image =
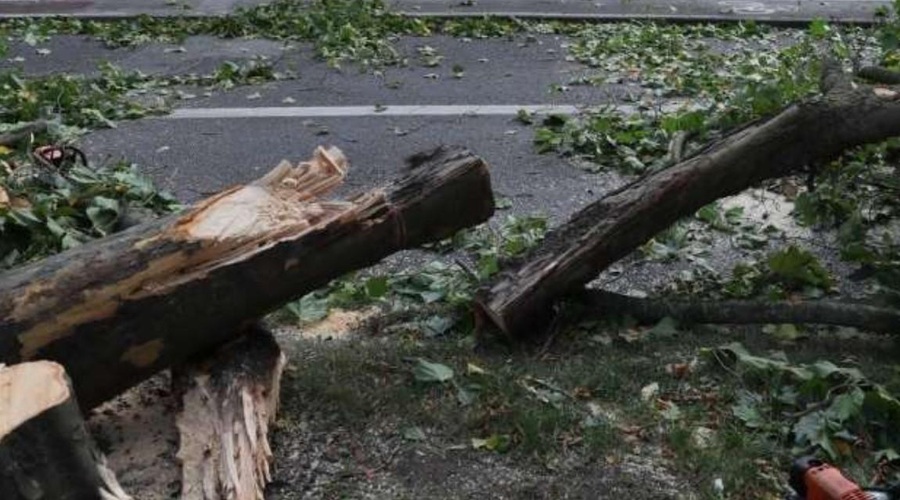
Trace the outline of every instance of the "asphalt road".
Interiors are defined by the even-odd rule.
[[[479,16],[487,14],[515,15],[522,17],[565,17],[615,19],[640,17],[695,18],[726,20],[750,19],[792,21],[807,21],[815,18],[838,19],[849,21],[870,21],[877,6],[891,4],[885,0],[473,0],[390,0],[389,4],[396,9],[413,15],[466,16]],[[0,0],[0,17],[9,17],[43,15],[59,15],[89,17],[125,17],[143,14],[162,16],[185,15],[224,15],[238,7],[263,3],[268,0],[130,0],[126,2],[119,0]]]
[[[491,164],[498,195],[509,198],[516,213],[544,213],[558,219],[618,184],[616,177],[588,174],[555,155],[538,155],[532,143],[534,128],[517,122],[514,115],[519,106],[623,104],[641,96],[638,88],[626,85],[576,86],[561,92],[557,85],[591,72],[586,66],[564,60],[563,39],[549,36],[532,39],[461,41],[447,37],[400,40],[401,49],[414,53],[416,47],[428,43],[447,58],[438,68],[428,68],[413,64],[404,68],[390,68],[377,75],[351,66],[338,71],[315,59],[307,45],[288,46],[266,41],[226,41],[202,37],[186,40],[184,52],[172,52],[173,45],[153,44],[134,50],[109,50],[90,40],[77,37],[58,38],[38,47],[15,45],[11,59],[25,58],[11,63],[30,73],[47,73],[62,67],[71,72],[91,72],[104,59],[127,68],[163,75],[208,72],[225,61],[267,55],[279,68],[298,72],[296,79],[235,88],[203,97],[200,89],[186,89],[198,97],[174,102],[177,109],[187,112],[211,112],[213,117],[198,119],[175,119],[171,116],[122,122],[114,129],[92,132],[81,143],[96,162],[123,159],[137,163],[159,183],[187,202],[226,186],[254,179],[283,159],[302,160],[319,144],[334,144],[345,150],[353,166],[344,192],[368,189],[401,175],[405,156],[443,144],[462,144],[484,157]],[[460,106],[477,110],[484,105],[506,105],[511,111],[492,116],[472,116]],[[309,115],[313,107],[350,114],[342,117]],[[217,111],[244,110],[241,118],[215,118]],[[394,116],[396,106],[416,106],[409,116]],[[452,78],[452,65],[464,66],[463,78]],[[276,118],[270,111],[293,111],[297,116]],[[36,56],[40,48],[50,48],[50,54]],[[430,73],[439,74],[438,78],[425,78]]]

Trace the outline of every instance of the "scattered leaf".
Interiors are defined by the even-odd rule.
[[[640,392],[640,396],[641,400],[645,402],[649,402],[655,398],[659,392],[660,388],[658,382],[653,382],[641,388]]]
[[[405,440],[417,442],[425,441],[427,437],[425,433],[419,426],[407,427],[409,428],[404,429],[402,435]]]
[[[454,376],[454,371],[449,367],[443,364],[430,362],[419,357],[413,369],[413,375],[417,381],[429,383],[442,383],[450,381]]]
[[[510,437],[508,435],[494,434],[486,438],[472,438],[471,442],[474,449],[478,450],[482,449],[490,451],[501,452],[505,451],[508,447],[511,441]]]

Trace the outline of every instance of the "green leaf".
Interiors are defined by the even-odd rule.
[[[87,208],[85,213],[93,225],[94,229],[103,235],[107,235],[113,231],[115,224],[119,217],[120,211],[120,205],[118,201],[113,199],[102,197],[97,197],[92,200],[91,205]]]
[[[797,327],[796,325],[790,324],[780,324],[778,325],[767,325],[763,331],[770,334],[777,339],[783,341],[792,342],[805,336]]]
[[[402,435],[405,440],[417,442],[425,441],[427,437],[425,433],[421,428],[417,426],[412,426],[414,427],[409,427],[403,430]]]
[[[828,454],[829,458],[836,459],[838,455],[833,447],[829,431],[829,423],[827,417],[823,411],[815,411],[801,417],[794,425],[792,429],[795,437],[795,441],[797,445],[802,447],[811,446],[815,446],[820,448]]]
[[[323,319],[328,315],[329,309],[329,300],[326,298],[319,298],[314,292],[303,297],[299,300],[291,302],[285,305],[285,309],[294,315],[300,321],[305,323],[319,321]]]
[[[817,39],[821,39],[825,38],[828,34],[830,30],[828,23],[823,19],[817,18],[810,23],[808,31],[812,37]]]
[[[674,422],[680,419],[682,414],[679,407],[673,402],[669,401],[666,407],[660,413],[664,420],[666,420],[670,422]]]
[[[826,411],[826,413],[829,419],[838,423],[842,423],[859,415],[862,409],[865,398],[865,393],[860,387],[853,387],[850,391],[836,396],[831,404]]]
[[[443,335],[452,328],[455,323],[455,319],[446,316],[432,315],[424,321],[420,322],[420,324],[426,337],[434,337]]]
[[[474,392],[462,386],[457,386],[457,400],[461,406],[466,406],[470,405],[474,402],[475,396]]]
[[[744,423],[748,428],[761,428],[766,424],[759,407],[763,399],[757,394],[747,391],[740,391],[738,398],[738,402],[732,406],[732,411],[733,415]]]
[[[452,380],[454,376],[454,371],[449,367],[443,364],[430,362],[419,357],[413,370],[413,375],[417,381],[429,383],[443,383]]]
[[[365,284],[366,295],[371,298],[376,299],[385,296],[389,289],[388,280],[387,276],[379,276],[377,277],[373,277],[368,279]]]
[[[649,334],[661,337],[670,337],[676,335],[678,332],[677,323],[674,318],[667,316],[663,318],[654,326],[649,330]]]
[[[895,449],[891,448],[887,448],[873,452],[872,455],[876,462],[877,463],[883,462],[887,463],[894,462],[900,460],[900,454]]]
[[[799,289],[805,286],[809,286],[827,289],[831,287],[833,281],[830,275],[821,265],[816,257],[810,253],[791,245],[785,250],[772,254],[767,261],[771,272],[787,286]]]
[[[477,450],[482,449],[499,452],[505,451],[508,447],[511,441],[510,437],[508,435],[494,434],[486,438],[472,438],[471,442],[473,448]]]

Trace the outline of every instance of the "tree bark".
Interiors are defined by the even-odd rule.
[[[268,436],[269,426],[274,422],[279,399],[280,378],[286,359],[271,334],[255,324],[243,337],[222,347],[214,355],[181,369],[176,381],[182,405],[177,421],[180,437],[178,457],[182,464],[181,500],[263,500],[265,485],[271,480],[270,463],[272,456]]]
[[[867,66],[860,69],[857,74],[860,77],[876,83],[889,84],[900,84],[900,73],[889,69],[877,66]]]
[[[68,378],[62,365],[48,361],[38,361],[0,368],[0,498],[7,500],[93,500],[125,500],[131,498],[121,488],[88,434]]]
[[[826,94],[806,102],[790,106],[771,119],[752,123],[677,164],[641,178],[609,194],[578,212],[567,222],[553,231],[515,267],[498,275],[478,296],[477,307],[481,314],[505,333],[515,337],[538,333],[549,317],[553,302],[564,294],[578,289],[611,264],[625,256],[679,219],[722,197],[733,195],[763,180],[787,175],[802,167],[832,160],[851,147],[880,141],[900,134],[900,103],[896,102],[897,93],[867,86],[854,87],[843,74],[830,68],[823,75],[822,86]]]
[[[310,292],[349,271],[372,265],[393,252],[448,237],[458,230],[484,221],[493,213],[493,201],[487,165],[480,158],[461,148],[444,148],[431,154],[424,163],[400,181],[341,202],[310,201],[342,175],[340,165],[321,150],[306,168],[285,167],[251,185],[235,188],[207,199],[185,213],[138,226],[0,276],[0,362],[11,363],[34,359],[54,359],[65,366],[83,408],[93,407],[164,368],[175,365],[233,339],[244,326],[284,303]]]
[[[622,316],[630,316],[642,323],[655,322],[667,317],[689,324],[705,323],[718,324],[813,324],[852,327],[873,332],[894,335],[900,334],[900,311],[863,304],[830,301],[780,302],[745,300],[706,301],[638,298],[600,290],[585,290],[574,296],[579,302],[601,312]]]

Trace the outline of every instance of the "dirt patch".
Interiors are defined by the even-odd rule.
[[[88,427],[101,449],[106,454],[111,468],[116,474],[123,489],[138,500],[150,500],[178,498],[180,479],[180,468],[175,457],[177,449],[178,437],[174,419],[177,404],[171,394],[169,373],[165,372],[150,379],[94,410],[88,421]]]
[[[339,428],[328,429],[327,420],[303,420],[297,426],[283,426],[276,435],[275,444],[277,472],[267,495],[270,499],[353,498],[386,499],[435,499],[456,500],[491,498],[500,500],[557,498],[584,499],[616,498],[649,499],[683,498],[684,485],[666,472],[664,466],[654,466],[649,459],[633,458],[618,464],[608,464],[577,455],[556,462],[550,467],[538,467],[512,456],[474,450],[469,445],[432,440],[427,443],[414,443],[401,439],[395,423],[374,421],[361,433]]]
[[[380,309],[375,306],[360,310],[345,310],[336,308],[330,311],[328,315],[320,321],[301,326],[280,324],[273,325],[273,331],[280,336],[323,340],[338,339],[344,339],[362,326],[367,321],[380,314]]]

